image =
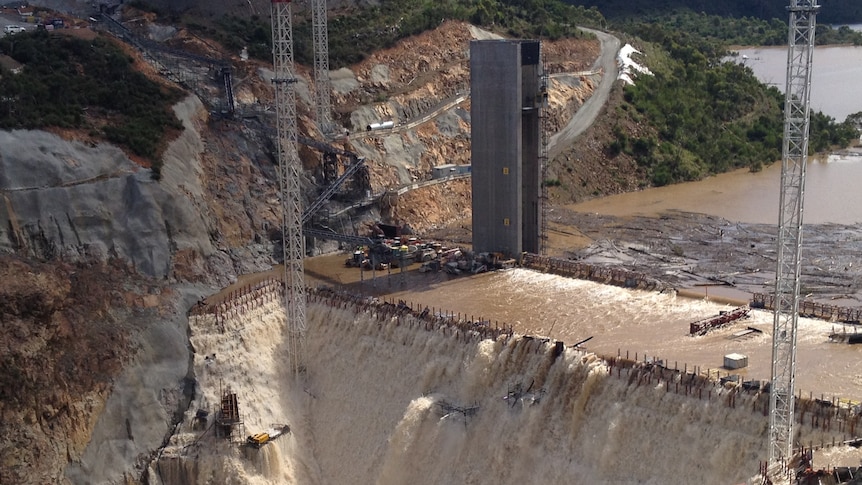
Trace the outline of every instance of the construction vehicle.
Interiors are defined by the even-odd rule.
[[[358,249],[353,252],[352,257],[347,258],[345,262],[345,266],[350,267],[361,267],[366,259],[365,256],[364,251]]]
[[[256,448],[260,448],[271,440],[269,433],[258,433],[247,437],[247,441],[246,441],[248,445]]]

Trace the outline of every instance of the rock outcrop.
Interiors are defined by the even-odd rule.
[[[139,166],[116,147],[105,144],[94,146],[64,140],[51,133],[40,131],[0,131],[0,193],[3,199],[0,209],[0,252],[15,253],[45,260],[60,258],[67,261],[105,261],[114,257],[130,262],[134,269],[145,275],[164,278],[170,274],[172,254],[177,251],[190,249],[206,257],[213,252],[201,213],[194,209],[194,204],[201,199],[200,186],[195,182],[201,170],[196,161],[202,148],[199,136],[188,128],[169,148],[165,156],[166,168],[163,184],[153,180],[152,172]],[[202,107],[195,97],[177,107],[187,117]]]

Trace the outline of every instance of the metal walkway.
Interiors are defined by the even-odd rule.
[[[215,69],[220,77],[224,88],[224,110],[232,115],[235,110],[235,103],[232,84],[232,69],[228,60],[212,58],[169,47],[160,43],[138,36],[120,22],[107,14],[103,13],[99,15],[103,28],[112,33],[125,42],[141,50],[171,73],[174,80],[180,83],[185,83],[203,100],[207,99],[207,93],[193,83],[189,85],[187,76],[188,70],[182,71],[177,67],[171,67],[170,63],[165,60],[166,56],[207,65]]]

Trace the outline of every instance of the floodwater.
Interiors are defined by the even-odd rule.
[[[152,483],[346,484],[353,483],[385,485],[478,484],[598,483],[635,484],[699,483],[705,485],[739,483],[756,474],[762,455],[767,418],[761,412],[767,400],[749,393],[735,396],[718,384],[687,393],[683,384],[612,369],[592,354],[570,348],[552,357],[551,347],[530,339],[478,340],[429,327],[410,317],[397,318],[310,297],[303,376],[293,377],[285,356],[286,319],[278,293],[270,293],[261,305],[247,304],[218,323],[212,315],[190,318],[190,337],[197,351],[194,364],[200,392],[166,447],[147,469]],[[238,439],[268,428],[274,423],[288,423],[291,431],[259,449],[232,446],[215,434],[212,416],[198,423],[196,409],[216,409],[228,385],[236,395],[242,423],[236,424]],[[802,443],[826,443],[842,438],[841,430],[798,426]],[[837,465],[846,450],[838,448],[821,463]]]
[[[778,224],[781,164],[777,162],[756,173],[743,169],[710,177],[700,181],[655,188],[605,197],[567,206],[571,210],[615,216],[627,216],[631,215],[656,216],[665,211],[674,210],[712,215],[736,222],[766,224]],[[862,152],[860,155],[834,154],[809,160],[806,169],[803,222],[807,225],[814,224],[857,224],[862,222],[862,192],[859,188],[859,182],[862,178]]]
[[[601,198],[569,206],[572,210],[617,216],[636,215],[656,215],[669,209],[713,215],[736,222],[778,224],[781,164],[777,162],[756,174],[745,169],[710,177],[705,180]],[[845,153],[811,158],[806,167],[804,210],[803,223],[808,224],[857,224],[862,222],[862,193],[859,189],[859,182],[862,178],[862,150],[852,150]],[[817,47],[814,54],[811,91],[812,108],[842,121],[850,114],[862,111],[862,97],[858,94],[862,81],[862,47]],[[783,91],[785,87],[787,47],[759,47],[739,50],[738,62],[745,62],[762,82],[774,85]]]
[[[279,298],[272,298],[264,307],[243,311],[219,325],[210,316],[190,321],[196,372],[202,392],[150,474],[168,482],[208,483],[233,477],[244,483],[614,483],[737,483],[755,474],[757,460],[766,458],[766,419],[751,402],[732,408],[720,399],[702,401],[678,396],[662,385],[633,385],[626,379],[615,379],[593,355],[567,349],[559,365],[541,355],[487,341],[470,343],[336,307],[309,304],[305,381],[298,384],[286,367],[284,316]],[[543,336],[573,344],[592,337],[582,348],[600,355],[663,360],[666,366],[726,376],[722,358],[731,352],[747,355],[750,366],[732,372],[746,379],[769,379],[770,370],[772,314],[753,310],[751,318],[701,337],[688,336],[688,324],[733,308],[730,304],[663,293],[631,290],[519,269],[468,276],[398,271],[369,273],[344,266],[344,254],[308,258],[305,264],[308,285],[333,285],[349,292],[396,300],[497,325],[512,325],[516,333]],[[740,222],[769,222],[777,212],[778,166],[757,173],[737,172],[691,184],[592,201],[579,209],[621,215],[673,209],[713,214]],[[802,318],[799,323],[796,382],[800,394],[862,401],[862,378],[858,371],[862,347],[828,342],[832,323]],[[849,183],[860,175],[859,157],[832,157],[809,164],[806,223],[862,221],[860,197]],[[214,409],[226,383],[236,387],[249,435],[276,423],[290,423],[294,432],[246,458],[193,427],[195,409]],[[817,466],[858,465],[859,455],[848,447],[814,457]],[[546,396],[533,403],[503,401],[514,385],[534,386]],[[757,330],[743,339],[733,335],[748,326]]]
[[[688,336],[688,323],[732,309],[734,305],[670,295],[629,290],[517,269],[469,277],[414,273],[403,278],[396,269],[390,274],[377,272],[375,281],[365,272],[365,283],[357,284],[359,270],[342,266],[344,256],[312,258],[305,263],[312,280],[322,284],[350,284],[351,291],[410,301],[421,305],[513,325],[517,333],[545,335],[571,344],[592,336],[586,348],[604,355],[624,354],[655,357],[671,362],[718,370],[728,352],[749,355],[749,367],[739,372],[747,379],[769,379],[770,373],[772,314],[755,310],[749,320],[733,325],[730,329],[695,338]],[[780,162],[754,174],[744,170],[712,177],[703,181],[602,198],[570,206],[573,210],[618,216],[653,215],[672,210],[709,214],[744,223],[777,223],[780,174]],[[802,318],[799,323],[797,389],[816,394],[835,395],[856,400],[862,399],[862,377],[856,367],[862,356],[862,347],[829,342],[828,335],[841,327],[826,322]],[[810,160],[806,168],[805,224],[857,224],[862,221],[862,195],[857,181],[862,180],[862,153],[827,156]],[[816,49],[812,98],[814,102],[824,104],[829,95],[837,98],[843,111],[862,111],[862,98],[855,95],[856,86],[862,85],[862,47],[830,47]],[[741,50],[761,80],[779,79],[785,71],[776,60],[786,61],[786,48],[760,49]],[[743,339],[734,339],[732,334],[749,326],[762,331]]]
[[[680,368],[697,366],[705,372],[709,369],[724,376],[730,371],[723,368],[723,357],[733,352],[749,356],[749,367],[733,372],[747,379],[770,379],[772,313],[753,310],[749,318],[701,337],[690,337],[688,324],[735,308],[738,303],[728,303],[723,299],[693,299],[669,293],[638,291],[521,269],[501,271],[469,276],[454,276],[443,273],[420,273],[415,270],[406,272],[377,272],[373,280],[367,271],[359,284],[359,269],[343,267],[344,255],[313,257],[306,261],[306,270],[313,275],[329,274],[327,281],[310,277],[308,283],[347,287],[351,291],[393,300],[403,300],[439,312],[460,314],[464,319],[489,321],[493,325],[511,325],[518,334],[547,336],[571,345],[592,337],[583,347],[600,355],[657,358]],[[843,326],[815,319],[801,318],[799,322],[797,388],[802,392],[862,401],[862,378],[856,366],[862,358],[862,346],[829,342],[829,334]],[[749,327],[759,330],[743,338],[734,338],[733,334]]]
[[[839,121],[844,121],[847,115],[862,111],[862,101],[858,95],[858,87],[862,77],[862,47],[846,46],[823,46],[814,48],[811,88],[811,110],[821,111]],[[739,50],[738,62],[742,62],[753,70],[754,74],[764,83],[775,86],[783,92],[786,86],[787,47],[757,47]],[[749,57],[743,60],[742,56]]]

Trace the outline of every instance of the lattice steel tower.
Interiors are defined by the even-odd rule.
[[[769,447],[768,467],[770,475],[775,476],[782,472],[793,451],[794,387],[800,283],[802,227],[805,169],[809,138],[811,68],[813,55],[816,17],[819,7],[816,0],[791,0],[789,9],[789,42],[785,99],[785,112],[778,233],[777,264],[775,287],[772,362],[772,375],[770,396]]]
[[[312,15],[314,62],[314,74],[316,97],[317,118],[318,126],[323,134],[329,134],[333,132],[334,128],[331,117],[331,102],[330,98],[331,86],[329,73],[328,37],[326,0],[311,0]]]
[[[294,66],[291,0],[272,0],[272,24],[274,79],[277,132],[278,173],[281,193],[284,270],[284,299],[288,329],[288,348],[290,363],[296,374],[300,373],[306,328],[306,297],[303,266],[304,244],[302,229],[302,204],[300,184],[300,176],[302,167],[297,148],[297,124],[295,86],[297,81]]]

